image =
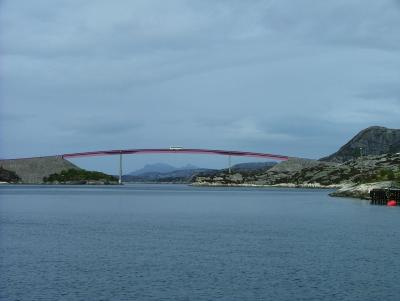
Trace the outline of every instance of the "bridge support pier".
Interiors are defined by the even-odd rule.
[[[120,152],[119,159],[119,181],[118,181],[121,186],[122,184],[122,172],[123,174],[122,165],[122,152]]]
[[[231,173],[231,155],[229,155],[228,158],[228,169],[230,175]]]

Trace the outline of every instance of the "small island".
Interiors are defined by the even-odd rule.
[[[81,169],[67,169],[69,170],[64,170],[59,173],[54,173],[48,176],[43,178],[44,184],[69,184],[74,185],[78,184],[99,185],[105,185],[118,184],[118,179],[115,177],[101,172],[93,171],[89,171]]]

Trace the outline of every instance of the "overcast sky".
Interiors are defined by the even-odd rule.
[[[104,149],[168,147],[172,145],[191,147],[256,151],[315,158],[330,154],[360,130],[372,125],[400,128],[400,0],[254,0],[250,1],[236,0],[122,0],[116,1],[82,0],[2,0],[0,4],[0,157],[10,158]],[[161,161],[177,165],[190,163],[208,167],[222,167],[226,162],[225,158],[185,156],[154,156],[127,157],[127,169],[136,169],[147,163]],[[74,161],[84,167],[112,172],[117,170],[116,157]]]

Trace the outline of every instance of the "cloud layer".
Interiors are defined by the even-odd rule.
[[[317,158],[331,153],[359,130],[370,125],[398,126],[400,102],[400,5],[398,0],[352,0],[318,1],[305,0],[205,1],[162,0],[110,1],[35,1],[3,0],[0,8],[0,87],[1,157],[14,157],[122,147],[159,147],[177,144],[189,147],[212,147],[271,152]]]

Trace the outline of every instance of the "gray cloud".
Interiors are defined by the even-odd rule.
[[[389,82],[376,86],[374,86],[366,88],[365,91],[357,95],[358,97],[369,100],[391,100],[395,102],[397,101],[398,105],[400,105],[400,86],[398,82]]]
[[[249,2],[236,0],[200,1],[183,0],[95,1],[62,0],[55,3],[49,0],[33,1],[3,0],[0,12],[0,78],[1,154],[8,157],[61,152],[69,150],[139,146],[154,147],[182,144],[186,146],[244,149],[275,152],[314,157],[320,157],[336,150],[348,136],[371,124],[398,127],[400,72],[400,13],[399,0],[349,0],[321,1],[257,0]],[[23,116],[36,116],[32,120]]]
[[[75,120],[71,120],[67,123],[64,121],[58,128],[62,131],[71,135],[88,136],[93,136],[124,135],[134,130],[138,130],[144,126],[144,124],[140,122],[136,122],[132,120],[127,119],[123,120],[118,119],[116,120],[109,120],[107,116],[103,117],[98,117],[80,118]]]

